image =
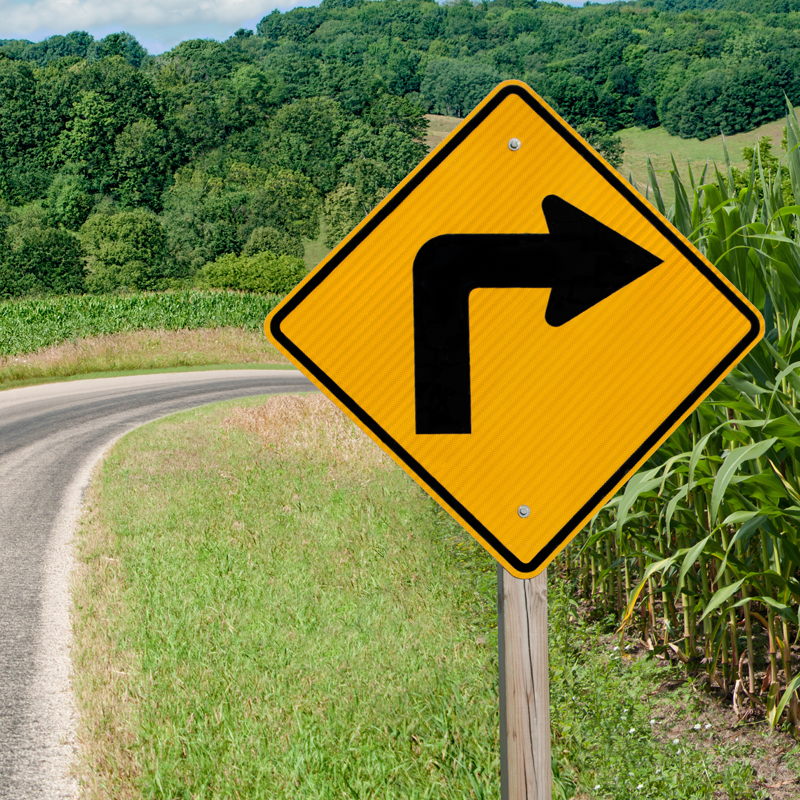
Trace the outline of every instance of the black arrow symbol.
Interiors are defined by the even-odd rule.
[[[560,327],[662,263],[660,259],[555,195],[545,197],[542,204],[549,234],[454,234],[438,236],[425,243],[418,252],[413,266],[416,426],[417,434],[471,434],[471,404],[469,334],[469,294],[477,288],[551,288],[545,315],[546,323]]]

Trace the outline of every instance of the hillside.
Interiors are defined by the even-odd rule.
[[[647,0],[576,7],[535,0],[438,3],[428,0],[323,0],[319,6],[269,13],[251,30],[240,29],[226,41],[187,40],[159,56],[151,56],[129,33],[114,33],[98,41],[83,31],[40,41],[0,40],[0,299],[26,295],[171,289],[200,285],[253,288],[216,282],[219,276],[258,272],[252,259],[267,251],[296,273],[349,232],[424,155],[424,113],[463,119],[501,79],[524,79],[613,163],[625,168],[615,147],[617,131],[662,128],[673,137],[712,142],[719,131],[737,135],[781,117],[788,99],[800,104],[800,0]],[[649,138],[627,133],[630,164],[638,177]],[[660,141],[652,146],[660,157],[670,146]]]

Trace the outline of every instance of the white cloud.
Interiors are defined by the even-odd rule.
[[[151,53],[159,53],[188,38],[227,38],[239,27],[254,28],[257,22],[276,7],[286,11],[287,3],[274,0],[138,0],[131,2],[124,0],[34,0],[30,2],[12,2],[0,0],[0,38],[24,38],[37,41],[55,34],[64,34],[76,30],[85,30],[100,38],[112,32],[126,31],[134,35]],[[313,0],[290,5],[314,5]]]
[[[33,0],[0,0],[0,39],[24,38],[38,41],[52,35],[85,29],[99,39],[112,32],[126,31],[132,34],[153,54],[158,54],[189,38],[205,38],[226,39],[239,27],[253,28],[261,18],[276,8],[284,11],[297,6],[317,5],[320,0],[301,0],[294,2],[282,0]],[[582,5],[584,0],[561,0],[570,5]]]

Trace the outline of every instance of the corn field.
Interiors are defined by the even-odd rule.
[[[0,302],[0,357],[30,352],[75,338],[147,329],[163,329],[170,330],[225,326],[261,329],[265,317],[281,298],[271,295],[191,289],[181,291],[99,295],[74,295],[26,298]]]
[[[629,633],[637,633],[648,648],[678,660],[728,697],[739,717],[766,716],[772,728],[784,721],[800,734],[797,692],[800,682],[798,607],[800,603],[800,258],[800,180],[800,127],[793,107],[787,113],[787,151],[775,175],[764,168],[756,148],[746,187],[737,189],[732,165],[707,166],[702,175],[682,179],[673,160],[674,206],[665,209],[652,164],[647,193],[652,202],[763,312],[766,336],[565,551],[566,566],[583,594]],[[791,190],[786,193],[786,170]]]

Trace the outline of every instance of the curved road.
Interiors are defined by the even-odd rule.
[[[69,541],[91,469],[111,442],[139,425],[177,411],[229,399],[261,394],[309,391],[314,387],[295,370],[229,370],[97,379],[37,386],[0,392],[0,800],[73,798],[77,788],[66,773],[74,750],[74,723],[69,684],[69,578],[72,561]]]

